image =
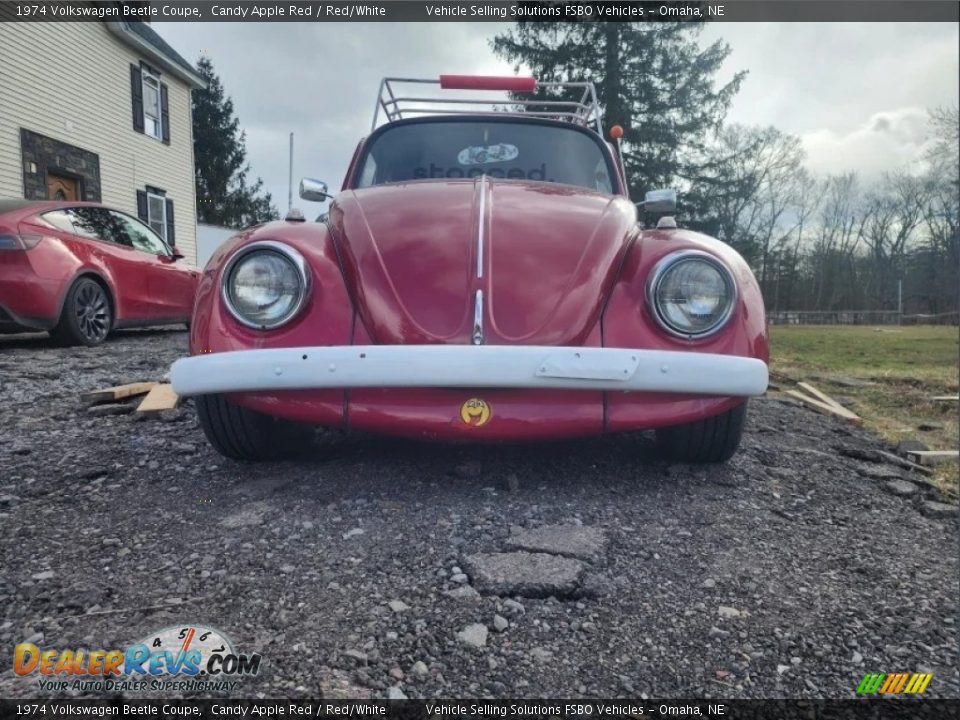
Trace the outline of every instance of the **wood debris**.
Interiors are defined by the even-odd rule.
[[[908,459],[921,465],[931,465],[955,461],[960,457],[960,451],[955,450],[945,451],[908,451],[907,454]]]
[[[788,396],[798,400],[807,406],[822,413],[839,417],[857,425],[861,425],[863,421],[860,417],[808,383],[801,382],[797,385],[810,395],[796,390],[789,390],[785,391]]]
[[[139,395],[149,393],[153,387],[158,384],[155,382],[138,382],[102,389],[81,394],[80,398],[82,402],[92,405],[103,403],[115,402]]]
[[[155,384],[144,399],[137,408],[137,413],[146,413],[174,409],[179,405],[181,399],[173,390],[171,384]]]
[[[940,396],[935,396],[930,398],[931,401],[936,402],[956,402],[960,401],[960,395],[944,395]]]

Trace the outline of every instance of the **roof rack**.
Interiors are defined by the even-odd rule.
[[[416,115],[459,114],[547,118],[592,128],[602,135],[602,116],[593,82],[552,82],[538,83],[534,77],[442,75],[437,79],[421,79],[388,77],[382,79],[370,131],[376,128],[382,110],[388,123]],[[428,97],[406,94],[409,90],[398,87],[409,84],[437,85],[443,90],[504,91],[515,93],[533,93],[539,88],[583,89],[579,100],[565,100],[473,98]]]

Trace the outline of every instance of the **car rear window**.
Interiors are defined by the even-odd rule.
[[[611,164],[599,141],[587,133],[574,128],[531,122],[515,122],[496,120],[424,121],[387,127],[372,140],[360,164],[355,187],[363,187],[416,180],[473,178],[485,175],[497,178],[540,181],[579,186],[606,193],[613,193]]]

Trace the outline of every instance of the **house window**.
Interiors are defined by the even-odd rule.
[[[162,139],[162,123],[160,81],[145,70],[142,74],[143,92],[143,117],[145,133],[158,139]]]
[[[137,216],[139,220],[148,226],[170,247],[176,246],[173,200],[167,196],[164,190],[148,185],[144,190],[137,190]]]
[[[147,208],[148,212],[147,223],[158,235],[166,241],[166,229],[167,225],[166,214],[166,202],[164,197],[162,196],[147,192]]]
[[[159,139],[165,144],[170,144],[169,93],[169,87],[160,80],[160,74],[146,65],[130,65],[133,118],[134,131]]]

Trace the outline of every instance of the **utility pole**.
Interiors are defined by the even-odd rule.
[[[288,213],[292,206],[292,202],[293,166],[294,138],[294,134],[292,131],[289,136],[289,164],[288,187]]]
[[[900,325],[902,324],[903,309],[902,298],[902,286],[903,282],[902,277],[898,279],[898,311],[897,324]]]

